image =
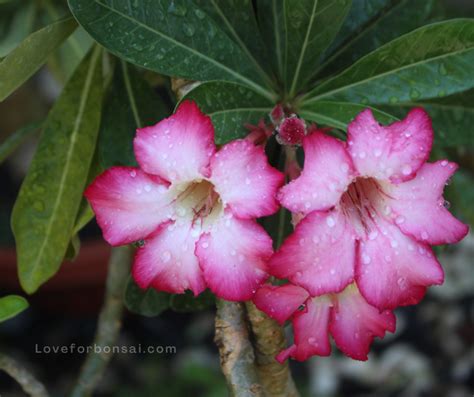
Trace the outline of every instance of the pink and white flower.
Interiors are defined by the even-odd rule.
[[[145,244],[137,250],[132,272],[135,281],[142,288],[152,287],[171,293],[182,293],[189,288],[196,295],[208,287],[219,297],[230,300],[246,300],[251,298],[256,288],[268,277],[267,262],[272,254],[272,241],[263,228],[256,223],[255,218],[272,214],[279,208],[274,195],[283,182],[283,175],[269,165],[262,147],[258,147],[248,140],[237,140],[227,144],[218,150],[214,143],[214,129],[210,118],[203,114],[193,102],[186,101],[181,104],[175,114],[153,126],[138,129],[133,146],[139,167],[113,167],[102,174],[88,187],[85,194],[94,211],[105,238],[112,245],[117,246],[143,240]]]
[[[254,302],[258,308],[282,324],[291,319],[294,332],[294,343],[288,348],[282,351],[276,358],[280,363],[291,357],[299,361],[303,361],[314,355],[323,356],[328,356],[331,351],[329,336],[331,334],[339,349],[349,357],[359,360],[367,360],[367,355],[374,337],[383,338],[386,331],[394,332],[396,320],[394,315],[391,311],[387,310],[381,312],[374,307],[368,304],[360,294],[355,284],[351,284],[338,294],[327,294],[312,298],[304,288],[289,283],[282,286],[263,285],[256,293],[254,297]]]
[[[430,163],[426,162],[432,147],[433,133],[430,118],[423,109],[417,108],[409,112],[405,119],[387,126],[381,126],[375,119],[370,108],[359,114],[349,126],[347,143],[317,131],[303,138],[305,161],[301,175],[281,189],[278,197],[283,206],[292,211],[297,219],[303,218],[269,263],[270,273],[304,288],[314,297],[344,291],[354,280],[366,301],[380,310],[391,309],[401,305],[415,304],[422,298],[428,286],[442,284],[444,277],[443,271],[429,245],[453,243],[463,239],[469,228],[451,215],[444,205],[443,190],[445,183],[457,169],[457,165],[446,160]]]

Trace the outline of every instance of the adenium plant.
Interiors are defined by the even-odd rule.
[[[474,20],[465,19],[444,20],[434,1],[308,0],[269,1],[137,0],[130,2],[107,0],[69,0],[67,4],[47,4],[68,15],[31,34],[0,62],[0,100],[6,98],[53,56],[59,69],[50,68],[63,88],[43,124],[39,144],[12,211],[12,226],[17,249],[19,279],[24,290],[30,294],[55,275],[65,258],[75,258],[81,229],[94,219],[112,250],[106,293],[112,302],[119,290],[128,309],[144,315],[158,315],[182,299],[192,308],[206,295],[217,302],[216,335],[223,370],[231,395],[297,396],[286,359],[302,360],[331,354],[331,339],[347,357],[366,361],[374,339],[396,330],[395,309],[420,303],[430,286],[443,284],[444,274],[433,246],[457,243],[467,235],[469,227],[449,211],[443,189],[461,164],[468,165],[458,147],[472,143],[472,109],[466,110],[474,95]],[[109,360],[90,353],[72,395],[88,395],[95,387]],[[104,304],[98,330],[95,343],[103,345],[117,340],[121,311]],[[72,67],[56,52],[63,42],[81,54]],[[19,302],[21,307],[3,316],[8,319],[28,305],[22,297],[8,297],[1,302]],[[20,143],[25,132],[19,132],[2,152],[8,154]],[[285,324],[293,331],[287,348],[281,350]],[[453,201],[452,211],[463,220],[463,204]]]

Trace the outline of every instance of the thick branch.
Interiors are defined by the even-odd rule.
[[[258,377],[255,365],[255,357],[252,345],[249,340],[249,334],[245,312],[245,307],[243,303],[227,302],[222,300],[218,300],[215,327],[216,327],[215,342],[219,349],[221,366],[229,388],[230,396],[235,397],[260,397],[264,396],[261,385],[258,382]]]
[[[0,369],[4,371],[14,379],[22,388],[24,392],[30,396],[35,397],[48,397],[49,395],[45,388],[43,384],[38,381],[32,374],[23,367],[17,361],[10,357],[0,353]]]
[[[254,339],[254,344],[256,356],[257,369],[260,382],[264,388],[267,396],[276,397],[295,397],[299,396],[291,375],[288,362],[281,364],[276,361],[275,357],[286,345],[286,340],[283,328],[276,322],[270,318],[264,313],[258,310],[252,302],[247,302],[246,305],[249,319]]]
[[[98,326],[93,344],[100,353],[96,353],[93,349],[88,355],[83,365],[76,385],[70,397],[83,397],[90,396],[100,380],[113,353],[112,348],[118,337],[120,332],[123,310],[123,294],[129,273],[132,254],[132,247],[127,246],[112,249],[108,272],[104,304],[99,317]],[[106,346],[107,353],[103,351]]]

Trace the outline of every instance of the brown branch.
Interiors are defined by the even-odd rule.
[[[230,396],[235,397],[264,397],[262,388],[258,381],[258,377],[255,365],[255,356],[252,345],[249,340],[249,332],[245,312],[245,307],[243,303],[228,302],[222,300],[218,300],[217,305],[215,342],[219,349],[221,366],[228,385]]]
[[[0,354],[0,369],[4,371],[14,379],[22,388],[24,392],[30,396],[35,397],[48,397],[49,395],[46,389],[43,384],[38,381],[34,376],[19,363],[14,359],[4,354]]]
[[[98,326],[94,340],[94,346],[100,347],[100,353],[96,353],[93,348],[88,355],[83,365],[77,382],[71,394],[71,397],[83,397],[90,396],[96,386],[99,382],[113,354],[112,348],[119,335],[121,326],[123,310],[123,294],[129,273],[133,249],[129,246],[122,246],[124,247],[113,248],[109,264],[104,304],[101,310],[98,322]],[[108,347],[107,352],[104,352],[104,347]]]
[[[278,325],[278,323],[256,308],[252,302],[247,302],[246,306],[251,327],[254,339],[254,344],[256,356],[257,370],[260,381],[265,390],[267,396],[276,397],[297,397],[299,394],[295,386],[289,367],[288,362],[281,364],[276,361],[275,357],[280,351],[286,347],[286,340],[283,328]]]

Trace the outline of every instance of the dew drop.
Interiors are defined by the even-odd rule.
[[[206,242],[204,242],[200,245],[203,246],[201,247],[205,249],[209,247],[209,244]]]
[[[170,261],[171,259],[171,253],[168,251],[164,251],[161,256],[161,258],[164,264],[165,263],[166,263]]]
[[[333,217],[331,216],[330,216],[326,218],[326,222],[327,224],[330,228],[334,227],[336,223]]]
[[[410,174],[412,171],[412,169],[410,165],[407,164],[402,167],[402,171],[403,175],[410,175]]]
[[[371,260],[370,256],[366,255],[368,254],[363,254],[362,256],[362,260],[363,264],[370,264]]]

